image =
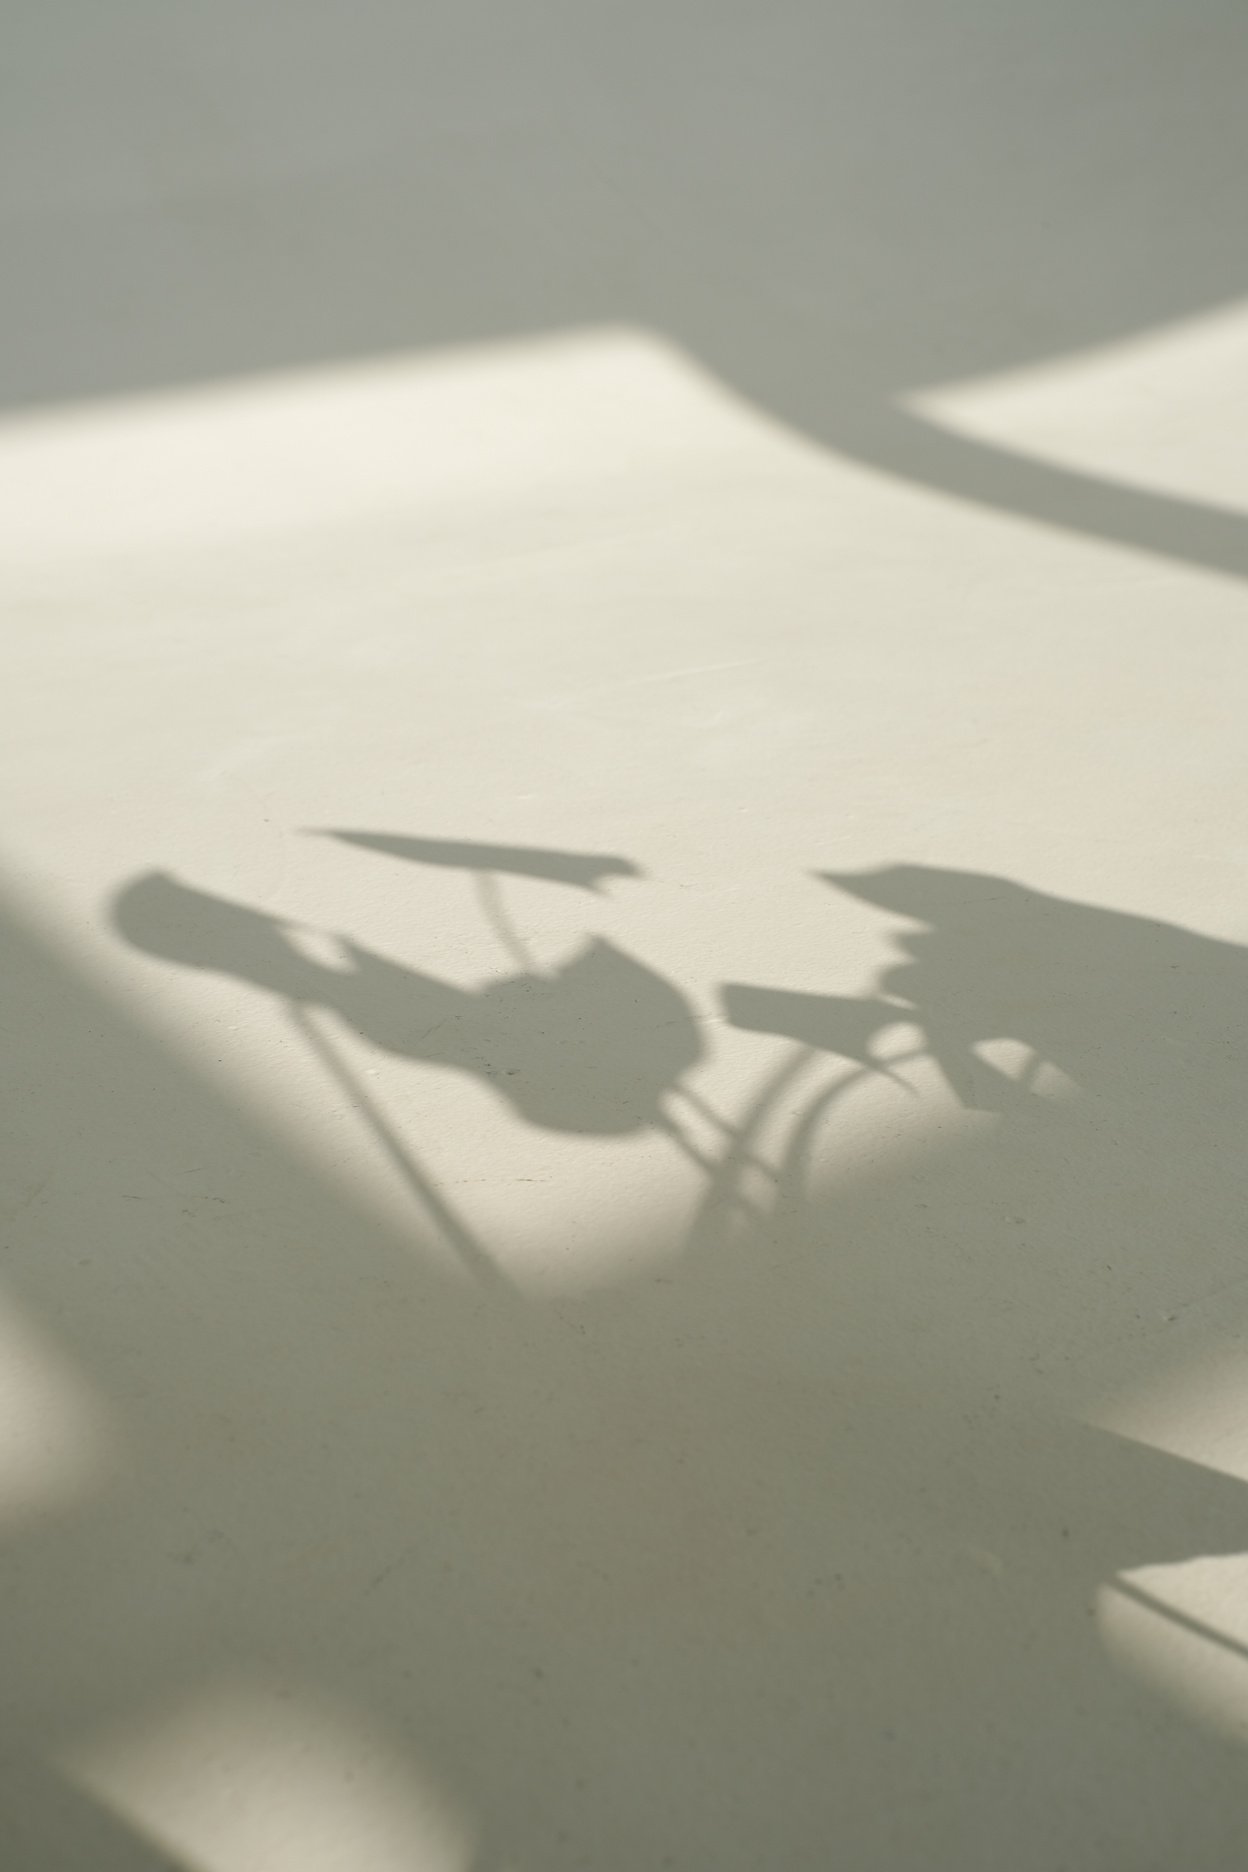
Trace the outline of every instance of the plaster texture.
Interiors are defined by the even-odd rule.
[[[1248,31],[1233,4],[656,4],[227,0],[198,8],[19,0],[6,10],[10,99],[0,124],[1,1021],[6,1110],[0,1248],[0,1862],[6,1872],[1222,1872],[1248,1856],[1248,734]]]

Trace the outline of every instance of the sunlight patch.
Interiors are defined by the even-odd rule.
[[[116,1441],[103,1401],[88,1388],[59,1351],[9,1305],[0,1308],[0,1528],[7,1528],[40,1514],[75,1505],[82,1497],[93,1495],[115,1475],[118,1461]]]
[[[1248,401],[1248,300],[1111,345],[1004,374],[925,390],[904,399],[905,407],[948,430],[1029,457],[1120,484],[1238,508],[1248,508],[1248,467],[1243,410]]]
[[[1187,1716],[1239,1742],[1248,1744],[1248,1554],[1199,1558],[1182,1564],[1141,1569],[1100,1588],[1096,1613],[1102,1639],[1111,1658],[1123,1672],[1183,1711]]]
[[[53,559],[177,550],[384,517],[443,513],[467,502],[530,499],[543,487],[614,486],[622,473],[691,457],[702,462],[736,446],[756,449],[767,429],[674,347],[641,330],[609,328],[571,331],[534,339],[250,380],[4,420],[0,425],[0,562],[35,564]]]
[[[367,1868],[369,1872],[457,1872],[471,1862],[470,1830],[423,1771],[355,1718],[301,1697],[242,1683],[216,1686],[172,1709],[78,1745],[61,1757],[61,1765],[74,1781],[197,1872],[340,1872],[347,1867]]]

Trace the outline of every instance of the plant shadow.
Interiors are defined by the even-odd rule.
[[[1095,1427],[1100,1400],[1220,1352],[1243,1331],[1235,1209],[1241,1190],[1245,950],[1194,933],[995,881],[898,866],[839,883],[925,927],[882,972],[830,1078],[826,1017],[774,1057],[702,1182],[694,1217],[640,1230],[621,1217],[613,1265],[554,1297],[448,1265],[427,1217],[396,1229],[239,1109],[9,916],[3,942],[17,1150],[46,1186],[11,1227],[6,1286],[88,1385],[125,1461],[97,1490],[6,1535],[6,1729],[15,1749],[49,1760],[115,1730],[151,1732],[221,1678],[264,1686],[292,1712],[329,1703],[462,1814],[480,1866],[628,1872],[639,1866],[930,1868],[1096,1863],[1107,1838],[1120,1863],[1224,1867],[1248,1825],[1241,1747],[1167,1688],[1167,1641],[1237,1664],[1243,1646],[1186,1612],[1163,1570],[1248,1549],[1248,1492],[1240,1479]],[[877,1073],[869,1025],[876,1000],[906,1009],[939,1073],[986,1117],[845,1178],[820,1167],[842,1101],[869,1085],[910,1112],[931,1101]],[[165,883],[121,928],[168,957],[171,928],[195,934],[194,966],[230,964],[269,993],[289,996],[295,965],[270,921]],[[1045,1055],[1078,1089],[1054,1099],[1038,1074],[1007,1089],[976,1047],[1003,1036]],[[103,1834],[63,1864],[110,1872],[138,1862]],[[1124,1658],[1105,1604],[1140,1615]],[[759,1161],[778,1128],[781,1146],[761,1200]],[[646,1084],[670,1076],[664,1038]],[[36,1826],[47,1777],[29,1783]]]

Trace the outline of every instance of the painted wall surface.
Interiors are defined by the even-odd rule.
[[[6,1872],[1162,1872],[1224,1872],[1248,1854],[1248,583],[1248,25],[1231,0],[736,5],[230,0],[205,8],[13,0],[0,108],[0,760],[7,806],[0,834],[0,1864]]]

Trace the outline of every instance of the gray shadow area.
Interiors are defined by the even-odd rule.
[[[693,1015],[680,991],[654,970],[600,937],[584,944],[569,961],[548,972],[509,973],[468,990],[384,957],[342,936],[340,968],[308,959],[293,942],[296,926],[262,911],[189,887],[162,873],[135,879],[118,894],[112,914],[115,929],[128,943],[164,960],[249,981],[296,1012],[329,1011],[358,1037],[398,1057],[453,1069],[486,1081],[520,1118],[555,1130],[605,1136],[671,1127],[660,1102],[702,1055],[702,1040]]]
[[[39,1761],[17,1754],[9,1759],[0,1758],[0,1836],[6,1864],[18,1872],[31,1872],[44,1867],[86,1868],[99,1865],[106,1872],[195,1872],[182,1856],[170,1853]]]
[[[145,1872],[153,1861],[101,1816],[54,1834],[48,1763],[93,1737],[160,1724],[224,1678],[357,1719],[464,1814],[476,1866],[498,1872],[862,1867],[863,1872],[1169,1865],[1219,1872],[1237,1861],[1248,1824],[1243,1751],[1106,1650],[1094,1613],[1121,1573],[1248,1548],[1248,1488],[1238,1479],[1089,1426],[1084,1399],[1223,1351],[1244,1333],[1241,1240],[1247,951],[1179,929],[996,881],[900,866],[838,882],[919,925],[863,1002],[904,1005],[947,1076],[993,1116],[982,1128],[842,1183],[817,1168],[848,1083],[837,1032],[853,1038],[849,1076],[897,1060],[861,1020],[775,1003],[779,1034],[695,1206],[663,1242],[623,1220],[614,1265],[552,1301],[449,1263],[427,1208],[402,1229],[380,1221],[6,912],[0,932],[7,1131],[17,1172],[5,1197],[4,1295],[75,1371],[119,1454],[117,1476],[0,1532],[3,1751],[6,1768],[14,1872]],[[158,912],[203,942],[194,966],[218,966],[224,935],[265,992],[288,992],[280,934],[236,906],[215,926],[194,902],[138,896],[119,927],[152,952]],[[1002,1034],[1050,1055],[1081,1089],[1057,1102],[967,1058]],[[1123,1584],[1155,1606],[1160,1626],[1230,1655],[1236,1642],[1168,1608],[1158,1579]],[[779,1124],[782,1144],[763,1194],[750,1161]],[[768,990],[736,1004],[764,1028]],[[1171,1329],[1149,1323],[1204,1294]],[[660,1038],[651,1083],[670,1071]]]
[[[632,861],[613,854],[576,853],[557,850],[337,829],[328,829],[319,834],[358,848],[419,864],[460,869],[473,873],[502,874],[558,883],[599,892],[608,878],[636,878],[643,874]]]
[[[21,0],[8,22],[0,197],[7,285],[0,307],[0,402],[14,409],[327,362],[604,326],[643,328],[679,347],[733,390],[825,448],[970,504],[1224,575],[1248,572],[1248,529],[1239,510],[1125,486],[953,434],[904,410],[914,392],[1119,341],[1233,303],[1248,289],[1243,177],[1248,171],[1248,22],[1236,0],[1104,0],[1096,6],[1004,0],[881,0],[876,6],[785,0],[767,10],[693,0],[599,8],[542,0],[518,13],[498,0],[222,0],[209,13],[172,16],[149,0],[120,0],[104,13],[69,0]]]
[[[880,974],[878,997],[796,996],[781,991],[731,987],[723,991],[726,1011],[735,1024],[773,1032],[855,1061],[871,1058],[880,1033],[899,1022],[916,1024],[949,1086],[968,1108],[1005,1112],[1031,1099],[1035,1074],[1045,1064],[1056,1067],[1086,1100],[1095,1098],[1107,1111],[1181,1135],[1197,1110],[1200,1137],[1234,1139],[1248,1115],[1248,1013],[1242,948],[1139,917],[1060,899],[995,876],[899,864],[868,873],[821,873],[823,882],[921,926],[894,938],[896,960]],[[1005,1040],[1022,1044],[1030,1057],[1015,1078],[982,1056],[986,1045]]]

